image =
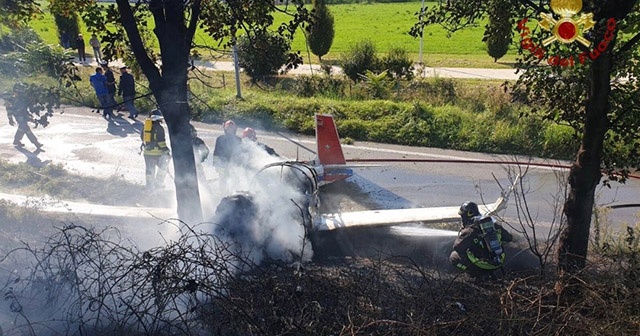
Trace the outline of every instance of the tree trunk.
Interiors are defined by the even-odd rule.
[[[162,92],[161,99],[161,109],[165,118],[168,130],[173,159],[173,165],[175,173],[174,181],[176,190],[177,210],[179,218],[188,224],[193,225],[202,222],[202,212],[194,157],[190,126],[190,109],[186,102],[187,97],[186,90],[175,90],[171,86]]]
[[[190,109],[188,105],[188,99],[187,74],[189,62],[190,42],[187,37],[187,31],[184,25],[183,13],[174,16],[169,14],[170,8],[166,8],[166,21],[162,24],[157,24],[154,30],[160,43],[162,63],[161,71],[162,75],[162,89],[160,95],[155,94],[166,121],[170,138],[174,164],[177,210],[179,218],[189,224],[193,225],[202,222],[202,213],[190,127]]]
[[[185,27],[184,13],[185,9],[182,1],[172,1],[150,0],[149,6],[154,18],[155,24],[154,32],[160,45],[162,64],[160,71],[147,53],[138,30],[132,10],[127,0],[116,0],[120,14],[121,20],[131,44],[131,48],[143,72],[149,81],[150,87],[163,114],[167,125],[173,158],[178,217],[188,224],[193,225],[202,222],[202,212],[195,165],[190,127],[190,112],[187,96],[187,74],[189,53],[199,11],[200,1],[196,0],[192,4],[195,17],[189,27]]]
[[[604,53],[594,60],[591,67],[589,92],[585,115],[585,123],[581,146],[576,159],[571,168],[569,176],[569,194],[563,210],[568,222],[561,233],[558,250],[558,267],[559,275],[574,274],[580,271],[585,267],[589,240],[590,226],[594,203],[595,190],[602,177],[601,166],[604,138],[609,126],[609,121],[607,117],[609,110],[610,79],[613,59],[611,51],[616,39],[612,39]]]

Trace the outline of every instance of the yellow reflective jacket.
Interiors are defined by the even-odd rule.
[[[143,140],[144,155],[149,156],[160,156],[168,153],[169,151],[166,142],[165,131],[159,121],[153,122],[148,118],[145,122],[141,136],[142,142]]]

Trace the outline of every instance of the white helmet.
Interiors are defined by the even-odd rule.
[[[150,119],[153,121],[159,121],[164,119],[162,115],[160,110],[158,109],[156,109],[151,112]]]

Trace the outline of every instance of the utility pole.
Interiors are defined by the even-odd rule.
[[[232,51],[234,64],[235,72],[236,89],[237,93],[236,97],[242,99],[241,89],[240,82],[240,71],[238,61],[237,41],[234,37]]]
[[[420,36],[419,55],[419,60],[418,62],[421,66],[423,63],[423,40],[424,26],[421,27]],[[424,12],[424,5],[425,1],[423,0],[422,0],[421,11],[421,16]]]

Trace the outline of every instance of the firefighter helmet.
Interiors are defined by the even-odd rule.
[[[481,215],[479,211],[478,206],[475,202],[469,201],[467,201],[461,205],[458,213],[461,217],[463,226],[467,226],[473,223],[473,218]]]
[[[248,127],[246,128],[245,128],[242,134],[242,138],[247,138],[250,140],[255,141],[257,140],[257,136],[255,130],[252,128]]]
[[[234,121],[232,120],[228,120],[223,124],[223,128],[226,134],[227,133],[235,133],[237,129],[237,127]]]
[[[158,109],[154,109],[156,110],[151,111],[150,115],[150,119],[153,121],[159,121],[164,119],[160,110]]]

